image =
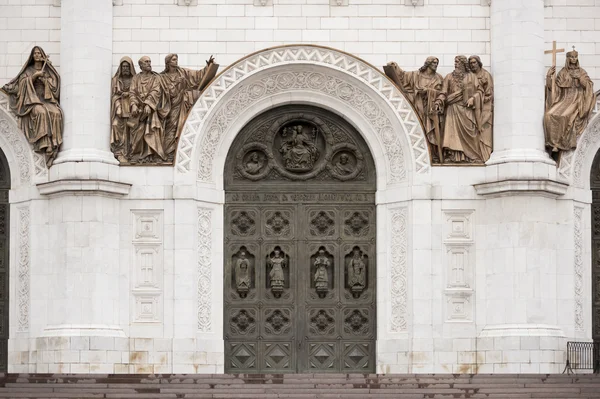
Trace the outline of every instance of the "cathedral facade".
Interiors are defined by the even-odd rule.
[[[600,81],[599,0],[336,0],[25,0],[0,2],[0,372],[60,373],[559,373],[565,367],[567,341],[600,341],[600,142],[597,92]]]

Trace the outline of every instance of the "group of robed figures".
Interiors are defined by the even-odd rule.
[[[151,60],[146,56],[141,57],[138,62],[141,71],[137,73],[131,57],[122,57],[118,69],[112,80],[111,89],[111,149],[120,163],[149,163],[153,164],[172,163],[175,155],[178,139],[188,114],[199,95],[216,74],[218,67],[211,56],[206,63],[206,67],[200,70],[195,70],[178,67],[178,54],[168,54],[165,58],[165,69],[160,74],[152,71]]]
[[[111,82],[111,126],[110,145],[115,157],[123,164],[171,164],[174,160],[178,140],[189,112],[202,91],[214,77],[219,67],[211,56],[203,69],[195,70],[179,67],[177,54],[168,54],[165,59],[165,69],[160,74],[153,71],[150,58],[145,56],[138,61],[139,73],[130,57],[123,57]],[[432,163],[444,164],[466,163],[480,165],[488,160],[492,151],[494,114],[494,84],[491,74],[484,68],[479,56],[455,56],[454,71],[443,77],[437,71],[440,59],[430,56],[418,71],[407,72],[391,61],[383,70],[396,84],[412,104],[422,123],[425,135],[431,147]],[[62,144],[64,117],[60,105],[60,76],[41,47],[35,45],[18,75],[1,88],[9,97],[11,110],[17,116],[22,130],[35,151],[44,155],[48,166],[52,164]],[[576,149],[577,140],[587,126],[596,102],[592,81],[584,69],[580,67],[578,53],[574,50],[567,53],[565,65],[557,75],[555,65],[548,72],[546,78],[546,109],[543,122],[547,150],[556,160],[561,152]]]
[[[443,78],[437,71],[439,59],[435,57],[428,57],[423,66],[419,70],[412,72],[403,71],[394,61],[384,67],[385,74],[392,79],[412,105],[422,122],[427,139],[430,144],[433,163],[450,164],[463,163],[482,164],[489,159],[493,147],[494,99],[494,84],[491,74],[483,68],[480,57],[476,56],[467,57],[455,56],[454,71]],[[577,140],[586,128],[595,106],[596,100],[592,81],[584,69],[580,67],[577,51],[573,50],[566,54],[565,66],[557,75],[555,65],[549,69],[546,79],[546,105],[543,121],[546,149],[556,161],[560,152],[574,150],[577,144]]]
[[[492,151],[493,109],[494,88],[492,76],[484,67],[479,56],[468,57],[460,55],[455,57],[454,71],[445,77],[436,72],[440,60],[435,57],[428,57],[420,70],[410,72],[403,71],[394,61],[384,67],[385,73],[395,82],[411,103],[422,122],[425,134],[432,149],[431,153],[434,163],[472,163],[481,164],[488,160]]]

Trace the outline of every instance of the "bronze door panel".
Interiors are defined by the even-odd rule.
[[[225,294],[224,334],[225,338],[225,371],[235,373],[354,372],[374,372],[376,327],[375,190],[374,162],[363,139],[347,122],[328,112],[305,106],[291,106],[271,111],[253,121],[242,130],[231,147],[225,173]]]

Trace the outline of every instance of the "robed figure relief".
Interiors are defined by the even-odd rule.
[[[131,114],[135,119],[140,118],[131,133],[131,161],[136,162],[149,162],[154,163],[167,161],[164,145],[164,121],[170,111],[170,102],[168,94],[165,89],[160,75],[152,70],[150,57],[142,56],[138,63],[142,72],[135,75],[132,80]]]
[[[271,291],[276,298],[280,297],[283,291],[285,283],[285,277],[283,269],[286,267],[286,261],[279,247],[276,247],[272,253],[267,260],[267,267],[269,271],[270,283]]]
[[[320,248],[317,256],[314,262],[315,269],[314,280],[315,287],[316,291],[320,298],[324,298],[329,290],[329,281],[328,270],[331,266],[331,263],[325,252],[324,248]]]
[[[408,100],[413,106],[417,114],[422,121],[427,139],[431,144],[437,148],[438,142],[441,138],[441,128],[438,114],[435,109],[435,102],[442,88],[443,78],[437,71],[439,60],[437,57],[428,57],[422,67],[418,71],[407,72],[401,69],[396,62],[389,62],[384,68],[386,75],[391,78],[406,96]],[[434,161],[440,162],[439,155],[440,151],[432,151]]]
[[[557,69],[553,67],[547,72],[546,85],[546,109],[544,117],[544,125],[546,146],[551,153],[555,154],[561,151],[568,151],[576,148],[577,140],[587,126],[590,117],[594,108],[596,98],[594,93],[592,81],[584,69],[580,67],[577,51],[571,51],[567,53],[565,67],[561,69],[557,76],[553,79]]]
[[[50,166],[56,157],[62,142],[63,122],[63,113],[60,107],[60,76],[41,47],[34,46],[26,62],[16,77],[1,88],[9,95],[11,109],[19,118],[20,126],[35,151],[44,155],[48,166]]]
[[[246,251],[242,250],[236,262],[235,269],[235,273],[236,289],[242,299],[246,297],[251,285],[251,267],[249,259],[247,258]]]
[[[478,95],[477,99],[482,103],[475,107],[475,115],[476,123],[479,128],[481,146],[482,160],[485,161],[490,157],[493,146],[493,119],[494,97],[494,85],[492,76],[487,70],[483,68],[483,64],[479,56],[474,55],[469,58],[469,66],[471,71],[477,78],[484,94],[482,100]]]
[[[136,72],[134,64],[130,57],[125,56],[121,58],[119,66],[111,82],[111,135],[110,139],[111,149],[117,159],[121,162],[127,162],[129,153],[129,136],[132,128],[136,126],[138,118],[134,118],[131,111],[132,100],[131,91],[132,81]]]
[[[206,62],[206,67],[200,70],[195,70],[183,68],[178,66],[178,54],[168,54],[165,58],[165,68],[161,75],[170,100],[171,107],[170,111],[165,120],[164,141],[164,149],[169,162],[173,161],[179,136],[189,112],[198,98],[200,93],[214,77],[218,69],[219,65],[215,63],[212,55]]]
[[[366,287],[366,265],[364,257],[359,247],[353,247],[352,256],[349,260],[347,265],[348,287],[355,298],[359,297]]]
[[[458,55],[455,59],[455,70],[444,78],[443,87],[436,101],[436,107],[440,113],[444,114],[443,145],[444,162],[455,163],[482,163],[488,160],[492,150],[483,140],[477,116],[482,113],[485,96],[485,91],[477,75],[470,70],[467,57]]]
[[[280,148],[280,152],[286,169],[293,171],[310,171],[314,165],[319,156],[319,151],[315,143],[317,137],[317,133],[314,127],[312,131],[310,137],[303,124],[285,127],[281,133],[283,140]]]

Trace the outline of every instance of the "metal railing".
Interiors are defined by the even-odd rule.
[[[565,368],[563,373],[573,373],[573,370],[593,370],[594,373],[600,373],[600,342],[567,342],[567,358]]]

